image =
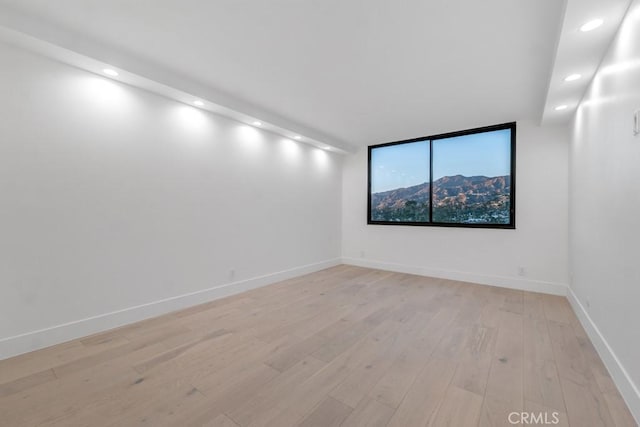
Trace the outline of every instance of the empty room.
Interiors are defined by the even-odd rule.
[[[0,0],[0,426],[303,427],[639,426],[640,417],[640,184],[640,0]]]

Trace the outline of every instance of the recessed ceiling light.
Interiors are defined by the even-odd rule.
[[[326,147],[323,147],[324,149],[330,151],[331,149],[332,148],[328,146],[324,146]]]
[[[293,139],[300,140],[301,140],[301,136],[297,135],[293,137],[295,138]]]
[[[580,27],[580,31],[585,32],[591,31],[599,27],[605,22],[601,19],[595,19],[586,23]]]
[[[253,124],[255,126],[261,126],[262,124],[262,122],[258,121],[254,121]]]
[[[196,106],[201,107],[205,105],[203,101],[200,100],[196,100],[192,103]]]
[[[556,109],[554,110],[559,111],[565,110],[569,107],[566,105],[560,105],[554,108]]]
[[[104,74],[105,74],[109,76],[115,77],[119,75],[120,74],[116,71],[112,69],[108,68],[107,68],[103,70]]]
[[[577,80],[581,78],[582,76],[579,74],[572,74],[568,76],[564,79],[564,81],[569,82]]]

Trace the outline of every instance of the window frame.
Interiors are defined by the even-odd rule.
[[[482,228],[487,229],[516,229],[516,126],[516,121],[501,124],[433,135],[368,146],[368,171],[367,194],[367,225],[373,225],[423,226],[432,227]],[[429,174],[429,218],[433,219],[433,142],[437,140],[502,130],[511,130],[510,141],[510,222],[506,224],[458,223],[423,221],[419,222],[401,221],[387,221],[371,220],[371,184],[372,178],[371,161],[372,151],[378,148],[425,141],[429,142],[430,157],[429,162],[430,167]]]

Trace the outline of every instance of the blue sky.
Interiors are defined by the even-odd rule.
[[[434,141],[433,147],[434,165],[433,177],[435,181],[441,177],[460,174],[466,176],[477,176],[481,175],[489,177],[509,175],[510,171],[510,129],[496,131],[438,140]]]
[[[430,154],[429,141],[421,141],[419,142],[383,147],[373,150],[371,154],[371,191],[374,193],[420,184],[429,181],[429,160]]]
[[[433,146],[434,165],[433,177],[435,181],[444,176],[460,175],[469,176],[476,176],[481,175],[490,177],[508,175],[510,171],[510,129],[489,132],[444,139],[435,140]],[[372,169],[372,189],[373,193],[421,184],[429,180],[429,141],[422,141],[413,143],[378,148],[372,151],[371,165]]]

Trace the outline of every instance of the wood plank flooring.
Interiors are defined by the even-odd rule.
[[[0,426],[222,426],[226,427],[285,426],[511,426],[509,416],[513,411],[545,415],[551,421],[555,412],[561,426],[636,426],[633,418],[565,298],[348,266],[340,266],[6,360],[0,362]]]

